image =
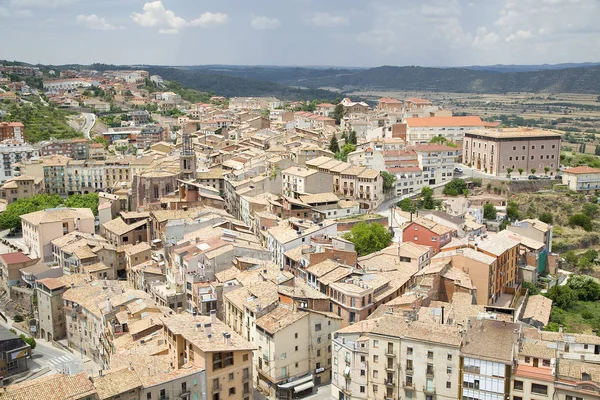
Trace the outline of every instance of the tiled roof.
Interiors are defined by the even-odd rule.
[[[256,320],[256,326],[259,326],[272,335],[286,328],[303,318],[308,316],[309,312],[295,310],[280,304],[278,307]]]
[[[432,117],[414,118],[410,117],[405,119],[405,121],[409,127],[445,127],[472,126],[483,127],[483,121],[478,116],[454,116],[450,117]]]
[[[11,253],[0,254],[0,259],[1,257],[4,262],[7,265],[19,263],[23,263],[33,260],[22,252],[13,252]]]
[[[92,378],[93,383],[97,391],[100,400],[108,399],[121,394],[127,395],[129,391],[142,387],[142,383],[133,369],[129,368],[123,368],[105,371],[101,376]]]
[[[93,384],[88,378],[86,373],[81,373],[74,375],[67,375],[59,374],[25,381],[20,383],[7,386],[5,391],[1,393],[0,398],[8,400],[30,400],[34,399],[53,400],[69,400],[84,399],[88,398],[93,399],[97,399],[97,392]]]

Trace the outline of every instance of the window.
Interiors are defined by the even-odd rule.
[[[360,372],[360,376],[364,376],[366,375],[366,371],[363,369],[361,369]]]
[[[286,353],[282,353],[281,356],[282,361],[284,359],[286,359]]]
[[[373,385],[373,392],[376,393],[378,392],[378,389],[377,385]]]
[[[298,333],[295,333],[295,339],[298,339]]]
[[[378,348],[379,346],[379,340],[373,340],[373,346],[374,348]]]
[[[427,353],[427,358],[429,359],[433,359],[433,351],[429,350]]]
[[[447,359],[448,361],[452,361],[452,354],[450,353],[447,354]]]
[[[407,347],[407,355],[412,355],[413,353],[413,348],[411,347]]]
[[[523,389],[523,381],[521,381],[515,380],[513,384],[513,389],[516,390],[522,391]]]
[[[298,349],[298,346],[295,346],[295,350],[297,353]]]
[[[317,324],[315,324],[315,330],[316,332],[321,331],[321,324],[319,323]]]
[[[544,359],[542,363],[544,367],[550,367],[551,364],[549,359]]]
[[[363,355],[361,355],[360,360],[360,361],[364,363],[366,360],[365,356]]]
[[[548,391],[547,385],[543,385],[534,383],[532,383],[531,388],[531,393],[534,393],[543,395],[547,395]]]
[[[531,362],[531,358],[527,356],[525,358],[525,363],[530,364]]]
[[[365,393],[365,386],[360,386],[360,391],[361,393]]]
[[[373,378],[378,378],[378,370],[373,370]]]
[[[231,387],[230,389],[229,387],[229,396],[232,396],[236,394],[236,389],[235,387]]]
[[[160,392],[160,396],[161,398],[165,398],[166,396],[166,391],[165,389],[161,389]]]
[[[446,383],[446,387],[447,389],[451,389],[452,385],[450,381],[447,381]]]
[[[152,398],[152,393],[148,392],[150,393],[147,393],[147,400],[151,400]]]
[[[248,354],[244,354],[243,356],[243,360],[244,362],[248,361]]]
[[[452,372],[452,367],[448,366],[447,369],[447,374],[451,374]]]
[[[378,363],[378,355],[373,355],[373,361],[374,363]]]
[[[513,400],[522,400],[522,397],[518,396],[513,396]]]

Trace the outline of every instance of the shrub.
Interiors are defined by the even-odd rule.
[[[445,186],[443,192],[445,195],[452,196],[458,196],[458,195],[463,193],[467,188],[466,182],[462,179],[456,178],[454,178]]]
[[[594,316],[592,312],[586,309],[581,312],[581,317],[584,319],[589,320],[593,318]]]
[[[590,217],[584,214],[575,214],[571,216],[570,216],[568,220],[568,224],[572,226],[577,226],[581,227],[586,231],[591,231],[593,228],[592,221]]]
[[[14,320],[13,318],[14,322],[15,322],[19,323],[24,321],[24,318],[20,315],[15,315]]]
[[[539,214],[538,219],[543,222],[549,224],[553,224],[553,214],[550,212],[543,212]]]

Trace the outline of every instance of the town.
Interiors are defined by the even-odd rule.
[[[590,210],[568,218],[573,232],[590,231],[598,205],[593,193],[600,189],[600,169],[585,165],[565,166],[561,131],[529,126],[508,126],[473,115],[456,115],[452,110],[425,98],[380,98],[375,101],[349,97],[326,101],[291,101],[268,97],[229,97],[189,91],[143,69],[47,69],[18,65],[0,66],[0,148],[5,166],[0,171],[0,297],[0,355],[1,399],[293,399],[542,399],[600,399],[600,321],[574,332],[564,315],[572,303],[600,301],[600,283],[582,271],[594,263],[598,253],[577,254],[574,265],[587,260],[579,272],[572,270],[565,243],[557,241],[552,212],[522,212],[510,195],[543,192],[575,197]],[[61,122],[44,129],[39,114]],[[40,88],[30,85],[32,79],[43,79]]]

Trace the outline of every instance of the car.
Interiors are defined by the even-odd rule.
[[[556,175],[555,178],[557,180],[562,180],[562,175]]]
[[[463,169],[458,167],[456,167],[455,169],[454,167],[454,172],[459,173],[463,173]]]
[[[530,180],[538,180],[539,178],[535,175],[529,175],[528,178]]]

